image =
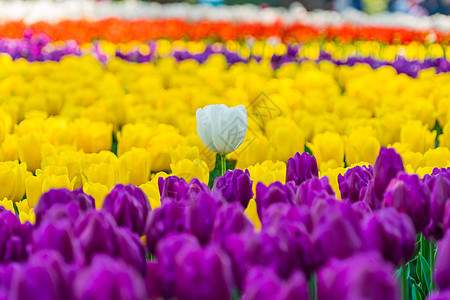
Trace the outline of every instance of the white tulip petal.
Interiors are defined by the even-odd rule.
[[[197,132],[200,138],[207,148],[214,152],[218,152],[217,148],[216,148],[212,139],[212,124],[205,110],[203,110],[200,108],[196,110],[197,128]]]

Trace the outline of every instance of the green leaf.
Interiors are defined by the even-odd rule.
[[[419,291],[417,290],[415,285],[413,285],[411,290],[411,294],[412,300],[422,300],[422,297]]]
[[[428,263],[421,253],[420,255],[419,253],[419,260],[421,267],[422,275],[424,279],[427,290],[427,291],[431,291],[431,271]]]

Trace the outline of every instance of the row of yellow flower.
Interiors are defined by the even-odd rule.
[[[236,168],[248,168],[254,182],[284,181],[286,160],[306,145],[317,158],[322,175],[326,175],[337,192],[337,174],[345,172],[344,159],[347,165],[374,162],[380,146],[393,146],[401,153],[408,171],[423,175],[433,168],[450,166],[450,89],[450,74],[436,74],[431,70],[422,71],[417,79],[398,74],[390,67],[373,70],[365,65],[339,67],[327,62],[319,63],[287,64],[274,72],[266,59],[260,63],[238,64],[228,67],[223,56],[214,55],[203,66],[191,60],[177,63],[169,57],[150,64],[138,64],[112,59],[104,66],[90,56],[64,58],[61,62],[29,63],[20,60],[15,62],[4,56],[0,57],[0,171],[0,204],[12,210],[14,200],[22,221],[34,219],[33,208],[41,194],[51,188],[65,187],[72,189],[81,187],[96,199],[96,205],[100,206],[104,196],[117,183],[131,183],[141,187],[149,197],[152,207],[159,206],[158,177],[170,172],[189,180],[195,177],[206,183],[215,164],[215,154],[206,149],[196,134],[195,110],[208,104],[223,103],[232,106],[243,104],[248,108],[249,126],[244,144],[227,158],[237,162]],[[435,149],[436,132],[432,130],[437,120],[444,129],[438,140],[441,147]],[[253,201],[248,211],[257,223]],[[117,145],[117,155],[109,151]]]

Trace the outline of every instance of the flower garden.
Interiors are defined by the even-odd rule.
[[[387,300],[450,299],[450,62],[445,55],[450,52],[450,31],[438,27],[412,28],[409,22],[397,25],[348,22],[344,24],[288,22],[279,17],[275,22],[262,21],[193,19],[167,16],[142,19],[111,18],[26,22],[13,19],[0,23],[0,299],[244,299]],[[319,19],[320,13],[309,13],[310,20]],[[253,7],[253,17],[264,13]]]

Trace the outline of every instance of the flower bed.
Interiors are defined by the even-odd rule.
[[[217,22],[179,19],[135,21],[108,19],[93,21],[63,21],[56,24],[7,22],[0,29],[0,110],[0,299],[329,299],[447,299],[450,292],[448,253],[450,246],[450,150],[450,63],[447,59],[449,36],[434,29],[419,30],[331,25],[317,27],[289,22],[269,23]]]

